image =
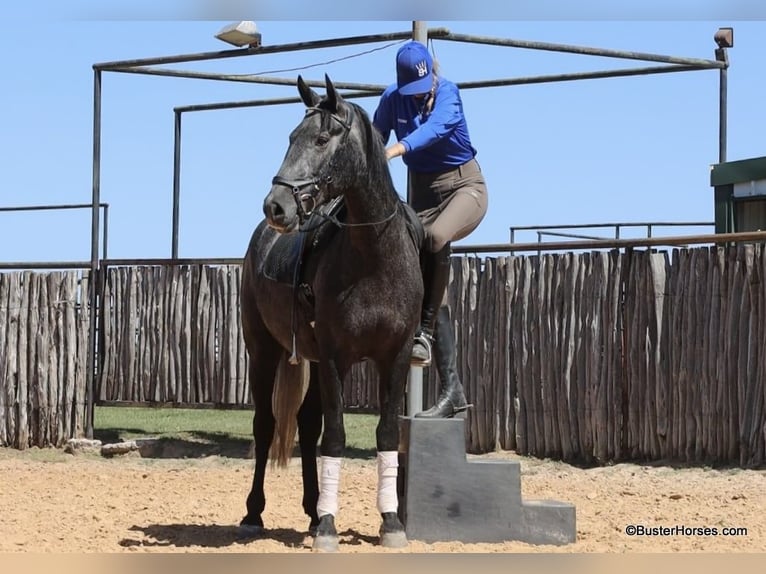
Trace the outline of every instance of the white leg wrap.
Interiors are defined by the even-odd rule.
[[[321,456],[320,492],[317,504],[317,513],[319,517],[326,515],[337,516],[338,508],[338,493],[341,463],[342,458],[334,457]]]
[[[398,508],[397,484],[398,464],[398,451],[384,451],[377,454],[378,484],[377,506],[380,513],[391,512],[397,513]]]

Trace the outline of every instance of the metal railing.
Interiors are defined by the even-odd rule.
[[[0,261],[0,269],[73,269],[88,268],[92,265],[90,261],[68,261],[6,262]],[[65,210],[88,209],[92,210],[94,206],[90,203],[85,204],[51,204],[16,206],[0,206],[0,213],[5,212],[25,212]],[[97,203],[103,212],[103,226],[102,231],[103,253],[106,259],[108,250],[108,235],[109,203]]]

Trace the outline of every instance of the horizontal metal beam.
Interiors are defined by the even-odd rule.
[[[572,45],[498,38],[454,33],[450,33],[440,39],[450,41],[489,45],[502,46],[545,51],[551,51],[585,55],[666,63],[671,64],[689,65],[697,67],[704,66],[712,68],[722,68],[727,67],[725,63],[712,60],[671,56],[640,52],[615,50]]]
[[[301,98],[297,97],[260,99],[256,100],[248,100],[236,102],[227,102],[204,104],[180,106],[174,108],[174,112],[180,113],[228,109],[265,106],[298,103],[302,103]],[[375,92],[352,92],[342,93],[343,99],[349,99],[371,97],[377,96],[381,93]]]
[[[733,233],[622,239],[609,239],[586,241],[511,243],[475,245],[452,245],[452,252],[456,254],[467,254],[536,251],[590,250],[610,248],[622,248],[668,246],[684,246],[698,244],[715,244],[741,242],[757,242],[766,241],[766,231]],[[155,265],[169,266],[180,265],[242,265],[243,257],[235,258],[176,258],[102,259],[100,263],[102,267],[111,266]],[[0,263],[0,269],[60,269],[87,268],[91,265],[90,261],[65,261],[61,262],[30,262]]]
[[[14,206],[0,207],[0,212],[36,211],[49,210],[86,209],[92,209],[92,204],[88,203],[89,204],[62,204],[40,205]],[[100,203],[99,207],[108,207],[109,203]]]
[[[83,269],[90,268],[92,262],[88,261],[65,261],[51,262],[39,261],[37,262],[0,262],[0,269],[14,270],[48,269]]]
[[[648,226],[657,227],[663,227],[682,226],[686,227],[703,226],[714,226],[715,222],[711,221],[699,222],[661,222],[649,221],[647,222],[623,222],[601,223],[564,224],[554,225],[535,225],[513,226],[509,227],[513,231],[517,231],[524,230],[531,231],[557,229],[578,229],[608,227],[644,227]]]
[[[263,76],[248,74],[227,74],[158,68],[128,68],[114,70],[115,72],[122,73],[196,79],[278,85],[296,86],[296,79],[268,76]],[[365,90],[380,93],[387,87],[383,85],[345,82],[337,82],[333,81],[333,85],[339,89]],[[306,80],[306,84],[312,87],[325,88],[325,80]]]
[[[457,82],[458,88],[465,89],[532,84],[580,80],[677,72],[706,69],[710,68],[679,66],[661,66],[655,67],[624,69],[606,71],[562,74],[531,77],[525,77],[480,81]],[[178,112],[191,112],[288,104],[302,102],[298,97],[292,98],[278,98],[233,102],[226,102],[180,106],[173,108]],[[370,84],[333,82],[338,89],[350,89],[365,90],[358,92],[344,93],[343,97],[347,99],[379,96],[386,87]],[[295,80],[280,78],[262,78],[251,76],[234,77],[234,81],[295,85]],[[159,75],[190,77],[203,77],[194,72],[189,76],[184,72],[164,70],[152,70]],[[306,80],[307,85],[324,88],[324,81]],[[225,77],[209,77],[205,75],[205,79],[232,79]]]
[[[242,256],[237,258],[141,258],[121,259],[113,258],[100,260],[101,266],[117,266],[150,265],[172,266],[177,265],[240,265],[243,260]]]
[[[711,66],[692,66],[667,65],[663,66],[620,69],[589,72],[570,73],[525,77],[491,80],[457,82],[457,86],[461,89],[470,89],[490,87],[536,84],[617,77],[621,77],[669,73],[711,69]]]
[[[346,37],[313,41],[291,43],[257,47],[179,55],[97,63],[93,65],[94,70],[111,71],[123,71],[127,68],[133,68],[146,66],[171,64],[187,62],[212,60],[277,53],[307,50],[409,39],[413,36],[411,31]],[[429,30],[429,37],[444,37],[450,33],[446,28],[434,28]]]
[[[512,243],[475,245],[458,245],[452,246],[452,253],[467,254],[539,251],[593,250],[598,249],[667,246],[683,246],[695,244],[717,244],[729,242],[755,242],[766,241],[766,232],[740,232],[738,233],[698,235],[621,239],[608,239],[588,241],[581,241]]]
[[[534,84],[643,75],[713,69],[718,66],[702,65],[666,65],[662,66],[608,70],[501,79],[457,82],[459,89],[469,89],[504,86]],[[296,79],[245,74],[227,74],[158,68],[127,68],[113,71],[123,73],[219,81],[292,86],[296,85]],[[369,91],[371,95],[381,94],[385,89],[386,85],[334,81],[335,88],[341,89]],[[306,80],[307,86],[323,88],[326,83],[322,80]]]
[[[576,239],[593,240],[600,240],[605,238],[598,236],[588,235],[572,233],[559,232],[549,231],[538,231],[538,237],[542,237],[544,235],[550,236],[572,238]]]

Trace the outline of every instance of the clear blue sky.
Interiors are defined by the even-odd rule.
[[[712,70],[549,84],[464,90],[463,96],[469,129],[490,189],[490,210],[482,225],[461,244],[507,243],[510,226],[643,221],[713,221],[713,203],[708,170],[718,159],[718,72]],[[168,16],[114,14],[45,18],[7,12],[0,21],[3,88],[0,92],[0,206],[91,202],[93,63],[228,49],[213,35],[232,20],[227,12],[211,10],[211,19],[175,20]],[[174,106],[297,95],[295,87],[154,77],[108,72],[103,77],[101,200],[110,203],[109,250],[110,257],[170,257]],[[262,216],[261,203],[286,150],[288,134],[303,115],[302,104],[185,114],[181,174],[180,257],[237,257],[243,254],[251,232]],[[766,156],[766,21],[745,21],[742,13],[710,10],[721,19],[663,21],[661,11],[653,21],[578,20],[439,20],[437,14],[425,20],[430,27],[443,26],[460,33],[709,59],[714,59],[713,33],[722,25],[735,28],[735,47],[730,50],[728,160]],[[385,84],[393,81],[396,45],[376,44],[178,65],[180,69],[248,74],[312,66],[300,72],[307,78]],[[456,82],[653,65],[641,62],[438,41],[433,44],[444,76]],[[90,256],[90,212],[0,213],[0,261],[87,260]],[[412,20],[290,21],[284,10],[275,12],[282,20],[264,20],[245,12],[240,18],[256,20],[266,45],[348,36],[411,30]],[[399,159],[391,163],[399,193],[405,193],[405,172]],[[372,114],[377,98],[356,100]],[[272,74],[294,79],[299,71]],[[446,15],[466,15],[464,6]],[[336,63],[323,63],[360,54]]]

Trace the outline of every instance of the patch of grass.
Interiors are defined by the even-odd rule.
[[[180,437],[192,434],[218,434],[227,436],[233,439],[250,440],[253,412],[244,410],[196,409],[138,407],[96,407],[94,414],[94,436],[100,440],[112,442],[148,436],[169,437]]]
[[[200,455],[219,454],[226,456],[245,456],[252,439],[252,410],[197,409],[139,407],[102,407],[96,407],[94,414],[94,437],[106,443],[145,437],[158,437],[165,441],[188,446],[199,445]],[[362,414],[345,414],[344,419],[347,441],[347,455],[358,458],[368,458],[375,455],[375,430],[378,416]]]
[[[344,426],[346,434],[346,445],[348,454],[357,453],[358,456],[368,455],[374,457],[376,449],[376,443],[375,430],[377,425],[378,419],[377,415],[363,414],[344,414]]]

